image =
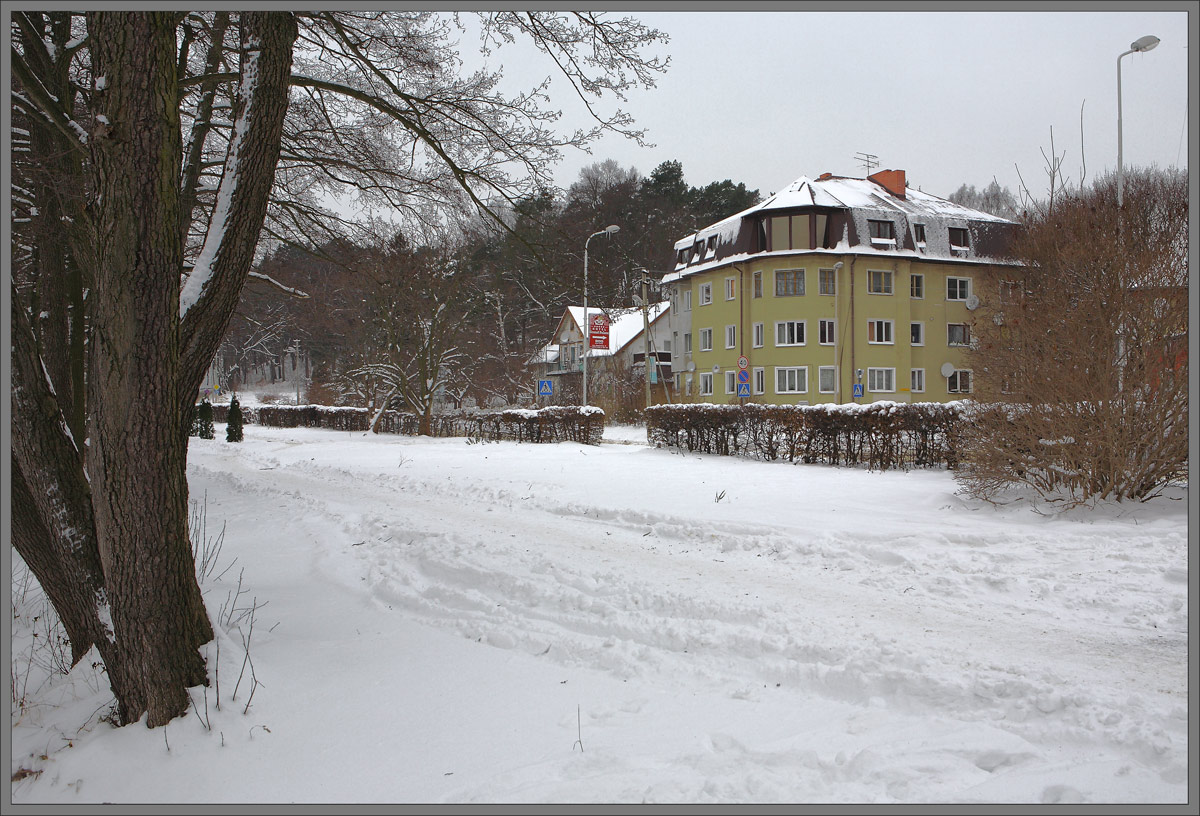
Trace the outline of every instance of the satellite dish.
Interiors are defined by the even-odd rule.
[[[944,362],[940,369],[941,375],[944,377],[948,377],[952,375],[955,371],[955,367],[953,363],[949,362]]]
[[[690,371],[694,371],[695,369],[695,363],[691,361],[689,361],[687,366],[687,370]]]
[[[965,301],[966,308],[969,310],[976,310],[980,304],[980,299],[974,294],[969,294]]]

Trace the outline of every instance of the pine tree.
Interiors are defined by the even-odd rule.
[[[227,416],[226,442],[239,442],[243,441],[243,415],[238,402],[236,395],[231,398]]]
[[[211,404],[207,399],[203,399],[198,409],[198,424],[199,428],[198,435],[204,439],[215,439],[215,433],[213,419],[213,409]]]

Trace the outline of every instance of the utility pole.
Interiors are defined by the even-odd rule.
[[[649,408],[652,404],[651,381],[651,371],[657,371],[656,361],[652,355],[650,339],[650,325],[648,315],[649,272],[642,267],[641,288],[642,309],[644,329],[643,333],[645,396],[645,407]]]

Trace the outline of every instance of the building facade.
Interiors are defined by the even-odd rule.
[[[624,394],[633,385],[644,382],[647,355],[652,361],[651,371],[652,399],[655,403],[671,401],[669,390],[672,383],[672,344],[669,328],[669,302],[649,304],[644,314],[641,308],[610,309],[588,308],[588,317],[603,315],[608,319],[608,348],[588,349],[589,402],[608,409],[628,401],[645,404],[640,391]],[[556,326],[550,343],[539,349],[528,364],[536,379],[553,381],[550,395],[539,395],[539,403],[576,404],[581,397],[583,358],[585,352],[584,315],[582,307],[572,306],[567,308]]]
[[[671,307],[668,311],[674,359],[674,392],[677,402],[799,404],[890,401],[941,402],[967,397],[972,391],[972,374],[963,353],[971,344],[973,313],[980,303],[973,283],[989,266],[1004,265],[1003,254],[1019,225],[906,187],[904,171],[886,170],[859,180],[825,174],[814,180],[802,177],[758,205],[676,242],[676,267],[662,279]]]

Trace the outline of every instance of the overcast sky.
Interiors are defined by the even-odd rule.
[[[1117,57],[1142,35],[1155,34],[1162,42],[1152,51],[1122,58],[1124,166],[1188,166],[1188,14],[1182,10],[1162,12],[1056,11],[853,12],[773,11],[724,12],[682,11],[628,12],[669,34],[670,69],[653,90],[633,92],[625,105],[656,146],[648,149],[614,136],[597,145],[592,156],[570,153],[557,172],[558,185],[567,187],[585,165],[610,157],[647,175],[664,160],[681,160],[688,184],[696,186],[729,178],[768,195],[802,175],[866,175],[856,153],[876,154],[880,169],[904,169],[910,185],[945,198],[965,182],[982,188],[994,178],[1017,194],[1020,174],[1034,195],[1044,195],[1051,135],[1067,176],[1077,184],[1085,155],[1088,180],[1117,166]],[[500,52],[508,80],[546,75],[545,63],[527,63],[511,49]]]

